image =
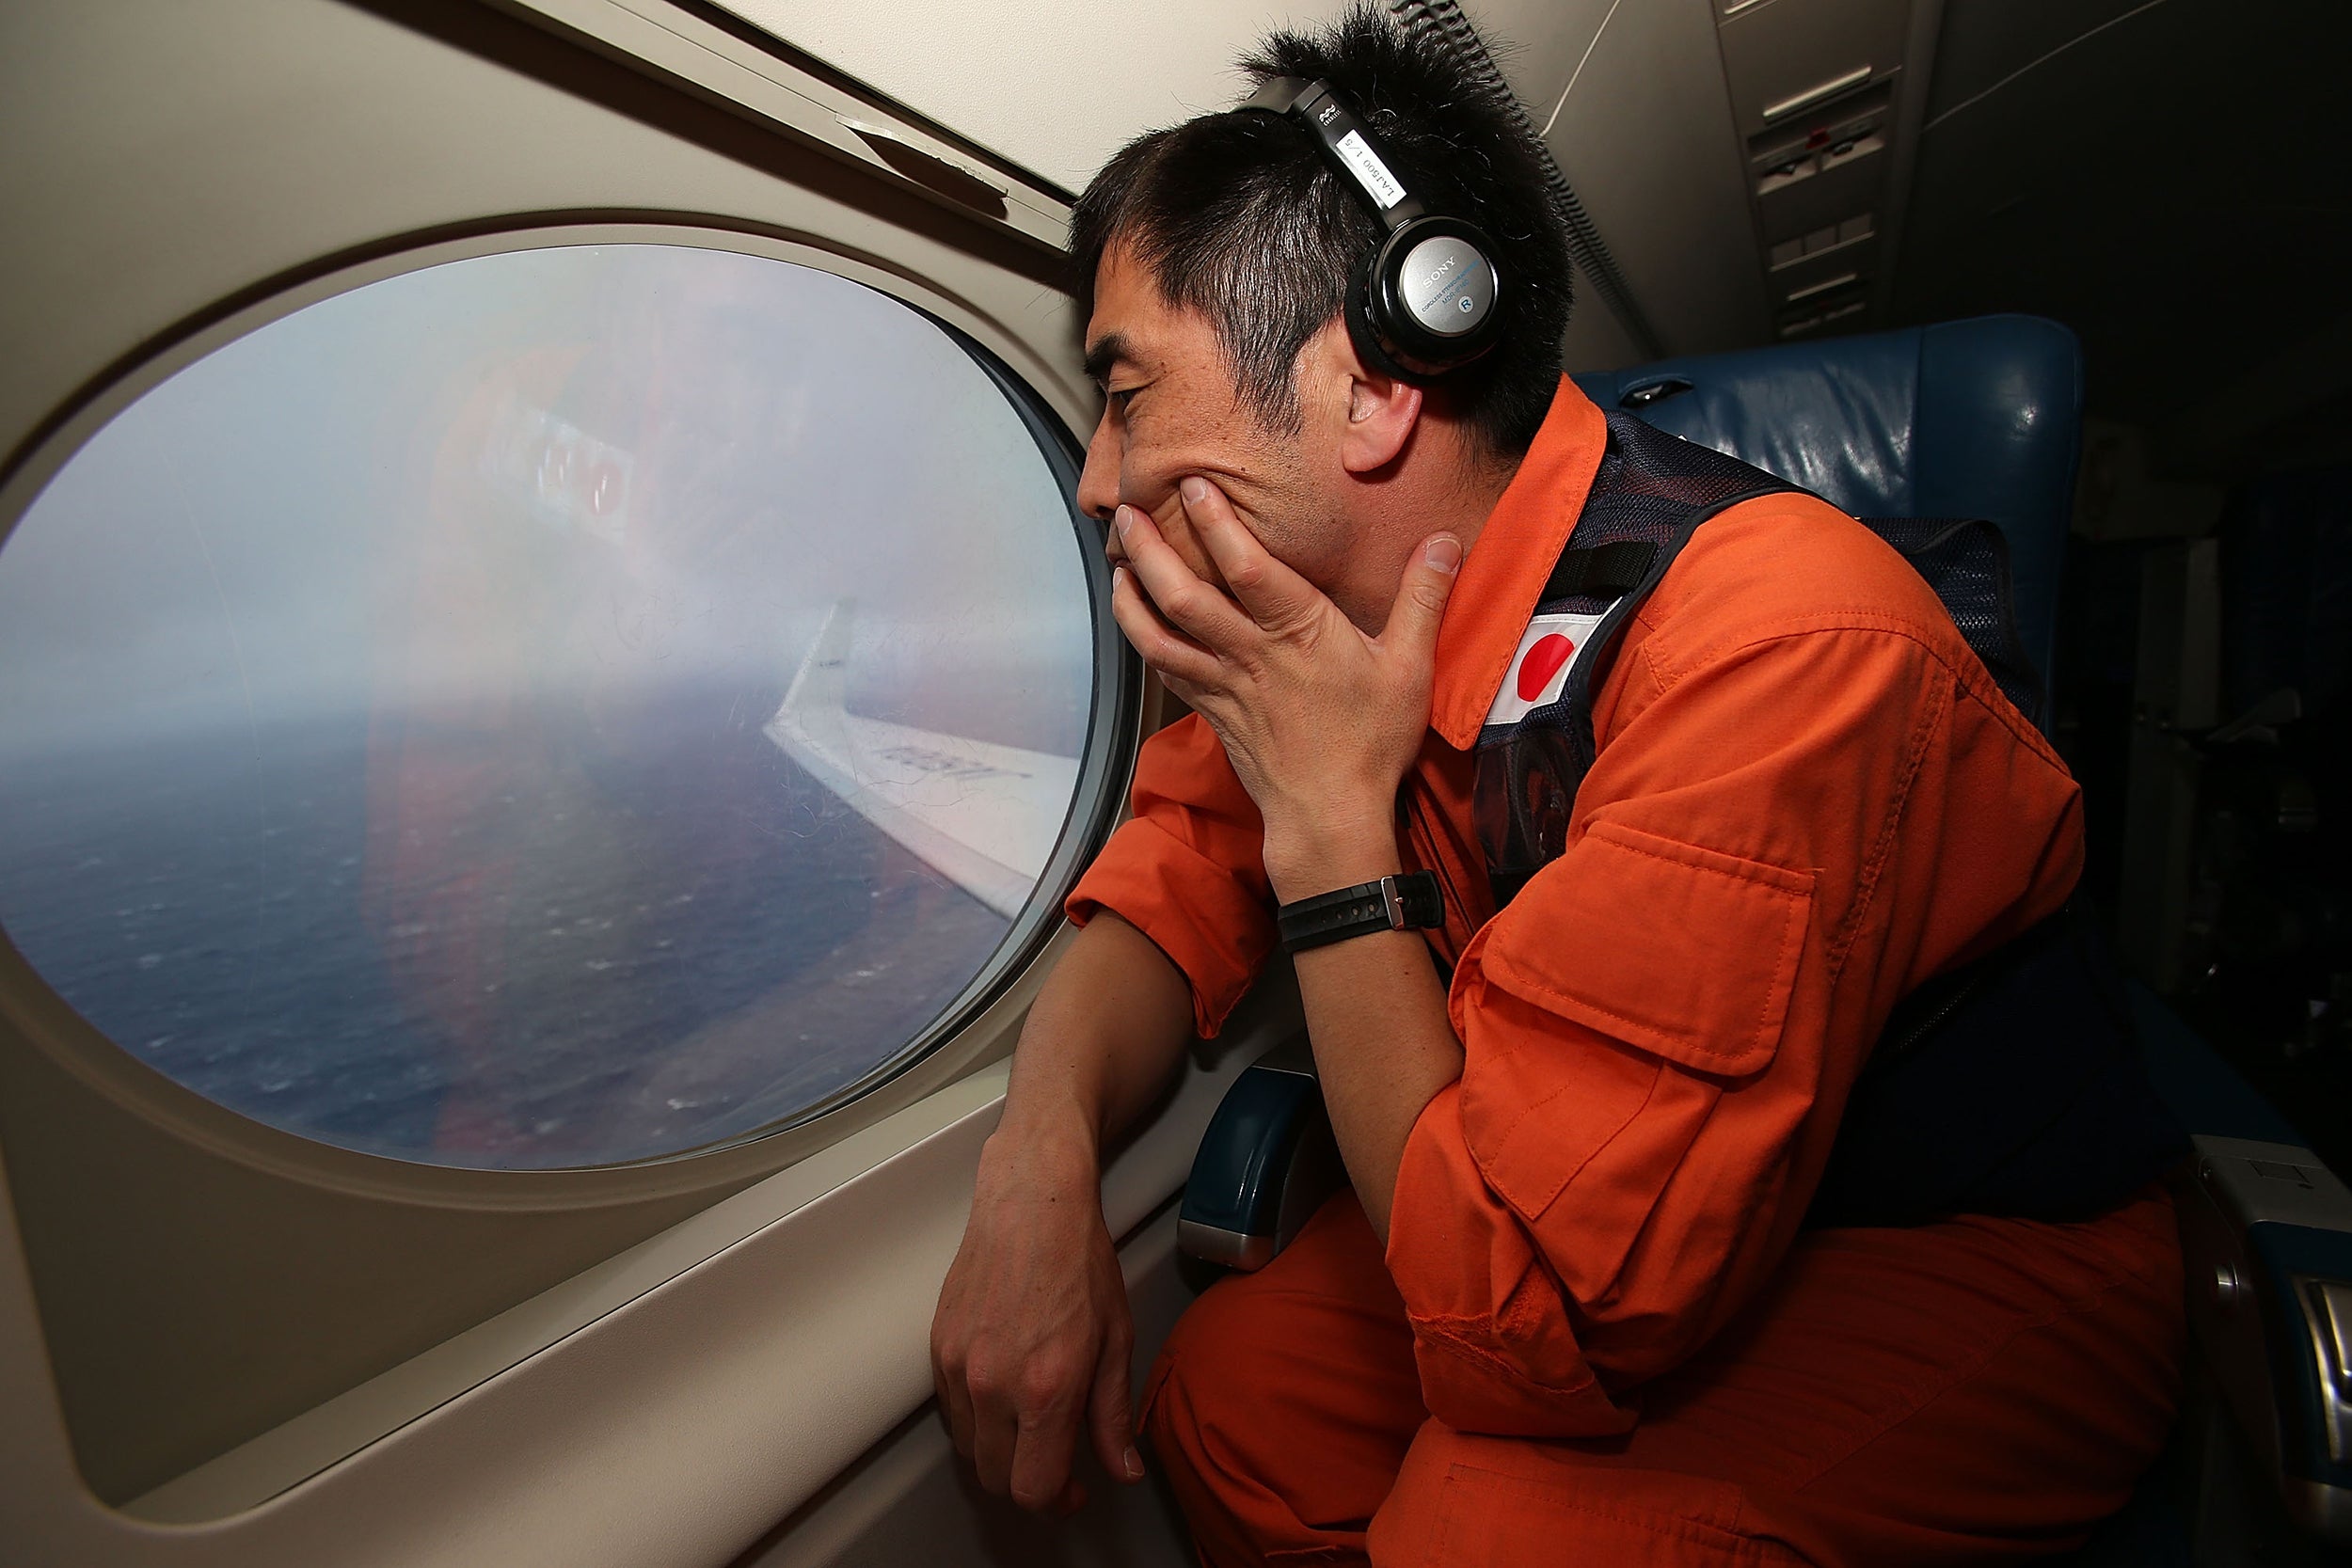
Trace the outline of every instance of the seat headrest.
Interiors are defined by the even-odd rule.
[[[1628,409],[1661,430],[1724,451],[1810,490],[1856,516],[1981,517],[1999,525],[2009,542],[2020,634],[2047,688],[2055,650],[2058,594],[2080,441],[2082,367],[2074,334],[2056,322],[2021,315],[1999,315],[1868,335],[1654,363],[1621,372],[1575,377],[1581,388],[1604,409]]]

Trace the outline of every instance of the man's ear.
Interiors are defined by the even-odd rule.
[[[1344,324],[1336,321],[1324,330],[1320,344],[1323,372],[1342,393],[1340,451],[1343,467],[1351,473],[1370,473],[1388,466],[1404,451],[1423,411],[1423,388],[1367,364],[1358,352]]]
[[[1352,473],[1368,473],[1388,466],[1404,451],[1422,412],[1423,395],[1422,387],[1367,368],[1350,381],[1347,425],[1342,451],[1343,466]]]

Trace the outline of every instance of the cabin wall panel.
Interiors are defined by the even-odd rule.
[[[848,7],[803,0],[722,0],[735,13],[937,121],[1074,193],[1119,148],[1141,133],[1232,104],[1243,87],[1233,58],[1250,40],[1278,26],[1308,24],[1339,14],[1340,4],[1279,5],[1258,0],[1196,0],[1187,4],[1104,4],[1100,0],[1030,0],[1016,8],[938,0],[901,0],[887,6]]]
[[[1557,107],[1547,144],[1590,214],[1670,356],[1723,351],[1761,342],[1769,330],[1769,302],[1756,261],[1739,141],[1719,60],[1710,0],[1625,0],[1595,42],[1571,92]],[[1606,313],[1589,297],[1578,307],[1583,316]],[[1616,368],[1579,363],[1572,356],[1571,369]]]
[[[1052,257],[999,242],[922,200],[882,192],[862,209],[841,200],[847,170],[713,111],[663,128],[354,8],[308,0],[220,0],[200,8],[154,0],[103,6],[10,7],[0,44],[0,143],[15,150],[0,169],[0,453],[13,448],[50,412],[124,355],[258,282],[409,234],[444,231],[529,214],[628,212],[722,215],[823,236],[850,253],[888,254],[897,271],[940,283],[1035,341],[1075,343],[1068,299],[1026,277],[973,262],[974,242],[1041,277]],[[1029,354],[1012,343],[1021,371],[1082,428],[1092,409],[1073,355]],[[527,30],[519,22],[447,6],[414,8],[492,48]],[[661,112],[640,77],[583,61],[577,85],[637,99],[647,114]]]
[[[1181,1568],[1195,1561],[1179,1508],[1157,1462],[1147,1459],[1147,1480],[1140,1486],[1113,1483],[1081,1452],[1078,1464],[1089,1496],[1073,1516],[1035,1515],[984,1492],[956,1453],[936,1406],[926,1405],[738,1562],[732,1568],[895,1568],[918,1561],[930,1568]],[[1180,1315],[1203,1288],[1202,1276],[1177,1253],[1177,1210],[1171,1204],[1123,1243],[1118,1251],[1134,1317],[1133,1386],[1139,1388]]]
[[[1760,341],[1770,316],[1757,269],[1736,135],[1718,56],[1709,0],[1475,0],[1467,8],[1493,42],[1498,62],[1587,207],[1669,352],[1692,354]],[[809,0],[727,0],[736,13],[981,145],[1074,191],[1124,142],[1148,130],[1231,104],[1241,89],[1232,58],[1267,27],[1327,20],[1339,5],[1271,6],[1246,0],[1105,7],[1092,0],[1054,0],[1024,8],[1017,26],[998,8],[960,6],[938,0],[866,8],[819,6]],[[1620,368],[1640,356],[1629,337],[1585,284],[1565,345],[1570,370]]]
[[[216,0],[0,8],[0,437],[9,506],[25,501],[70,440],[201,345],[241,304],[302,293],[346,261],[403,255],[415,242],[580,219],[657,216],[818,245],[846,270],[892,285],[981,338],[1080,431],[1095,403],[1078,370],[1073,309],[1050,284],[1053,255],[899,182],[569,42],[517,14],[453,0]],[[85,1481],[115,1505],[637,1243],[679,1217],[880,1121],[1007,1052],[1039,972],[1034,968],[978,1022],[875,1093],[803,1127],[660,1167],[484,1180],[428,1170],[392,1181],[332,1149],[271,1146],[262,1130],[212,1136],[232,1114],[199,1104],[167,1125],[119,1094],[94,1062],[106,1051],[11,954],[0,958],[0,1042],[8,1173],[20,1205],[41,1209],[23,1228],[53,1322],[24,1349],[45,1384],[55,1367],[74,1381],[65,1403]],[[53,1407],[47,1389],[19,1410],[29,1420]]]

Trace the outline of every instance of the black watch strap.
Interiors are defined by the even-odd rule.
[[[1373,931],[1438,927],[1444,922],[1443,901],[1436,875],[1425,871],[1389,877],[1283,905],[1277,911],[1278,930],[1285,951],[1295,953]]]

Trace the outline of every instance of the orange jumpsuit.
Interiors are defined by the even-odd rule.
[[[1598,755],[1577,798],[1567,850],[1496,915],[1470,816],[1471,746],[1592,483],[1606,439],[1601,414],[1565,380],[1542,431],[1462,568],[1439,641],[1430,733],[1400,799],[1400,848],[1445,886],[1451,1020],[1467,1053],[1463,1077],[1424,1109],[1405,1148],[1385,1256],[1352,1197],[1337,1198],[1267,1270],[1214,1286],[1181,1322],[1147,1387],[1146,1426],[1208,1563],[1959,1562],[2059,1550],[2121,1505],[2169,1427],[2183,1338],[2180,1268],[2169,1204],[2153,1193],[2081,1226],[1971,1217],[1907,1229],[1799,1230],[1853,1081],[1895,1002],[1923,980],[1988,950],[2059,907],[2082,862],[2079,790],[2040,733],[2009,705],[1916,573],[1862,526],[1801,494],[1744,501],[1702,527],[1630,626],[1593,706]],[[1189,978],[1201,1033],[1215,1033],[1274,944],[1258,815],[1204,722],[1188,718],[1146,743],[1126,823],[1071,896],[1073,920],[1110,908],[1149,935]]]

